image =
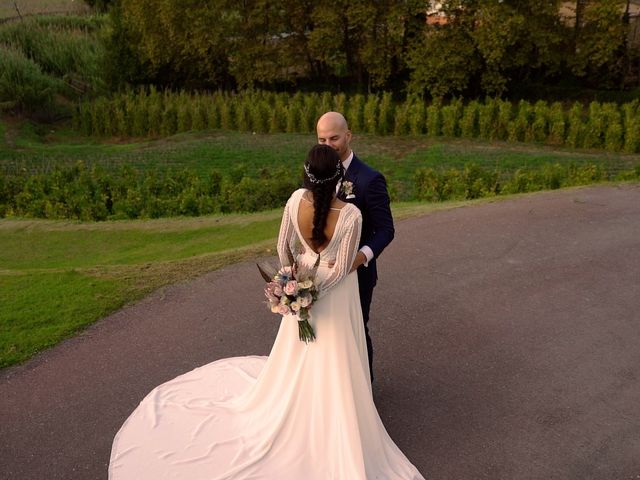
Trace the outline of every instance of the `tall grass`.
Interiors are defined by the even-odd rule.
[[[10,46],[0,45],[0,110],[13,110],[30,111],[37,108],[50,109],[55,95],[65,90],[65,85],[61,80],[46,74],[38,64],[29,58],[21,51]]]
[[[2,108],[29,112],[48,111],[53,107],[52,99],[58,100],[62,99],[75,100],[90,92],[102,92],[101,63],[103,48],[98,39],[98,32],[104,23],[104,17],[33,17],[21,22],[8,23],[0,26],[0,104]],[[58,101],[59,106],[65,106],[65,101]]]

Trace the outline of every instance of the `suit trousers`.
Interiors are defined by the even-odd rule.
[[[365,330],[369,367],[371,380],[373,383],[373,348],[368,326],[370,307],[372,299],[373,290],[375,285],[367,271],[361,271],[367,267],[362,267],[357,270],[358,276],[359,292]]]

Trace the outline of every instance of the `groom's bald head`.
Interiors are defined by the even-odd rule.
[[[348,127],[347,121],[341,113],[335,112],[327,112],[320,117],[317,123],[317,135],[319,143],[328,145],[332,148],[337,151],[342,161],[346,160],[351,152],[350,143],[352,136],[351,132]]]

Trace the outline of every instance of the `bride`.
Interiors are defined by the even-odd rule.
[[[195,369],[157,387],[144,398],[115,436],[109,468],[110,480],[232,480],[425,480],[393,442],[384,428],[373,402],[361,308],[358,295],[358,278],[351,270],[358,250],[362,217],[356,206],[336,199],[336,187],[343,173],[339,155],[329,146],[315,145],[309,153],[305,165],[305,187],[294,192],[285,206],[278,241],[278,253],[282,265],[291,265],[295,259],[300,265],[313,266],[319,258],[316,282],[319,288],[318,300],[312,306],[309,320],[317,339],[307,344],[298,339],[297,316],[284,315],[269,357],[250,356],[222,359]]]

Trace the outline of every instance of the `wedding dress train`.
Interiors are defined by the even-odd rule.
[[[283,317],[269,357],[250,356],[222,359],[195,369],[157,387],[143,399],[118,432],[113,443],[109,472],[110,480],[153,480],[170,479],[193,480],[425,480],[388,436],[375,407],[372,396],[362,315],[358,294],[357,274],[347,274],[358,248],[361,217],[357,208],[349,204],[342,209],[332,240],[321,253],[317,277],[323,292],[312,308],[310,322],[316,334],[316,341],[306,344],[298,339],[297,318],[292,316]],[[313,265],[318,257],[301,239],[297,225],[297,213],[302,189],[292,195],[285,209],[278,246],[281,262],[288,265],[294,257],[301,264]]]

